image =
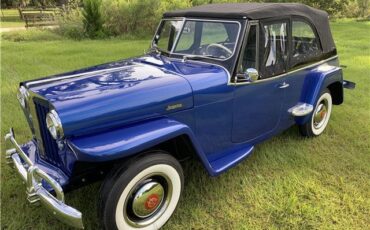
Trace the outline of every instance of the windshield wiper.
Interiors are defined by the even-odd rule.
[[[218,58],[212,55],[184,55],[183,58],[184,63],[187,60],[199,60],[207,58]]]

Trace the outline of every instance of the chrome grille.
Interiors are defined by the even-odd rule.
[[[57,166],[61,166],[61,161],[60,157],[58,153],[58,145],[56,141],[51,135],[48,130],[46,124],[46,116],[47,114],[50,110],[47,102],[44,101],[38,98],[34,98],[34,103],[38,121],[39,127],[39,131],[42,141],[43,149],[44,153],[39,155],[43,158],[43,159]]]

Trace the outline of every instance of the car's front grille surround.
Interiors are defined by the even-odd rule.
[[[46,123],[46,116],[47,114],[50,110],[48,103],[38,98],[34,98],[33,101],[34,101],[35,109],[39,126],[39,132],[42,144],[43,149],[39,150],[41,151],[45,151],[39,156],[45,160],[57,166],[60,166],[61,161],[60,157],[58,153],[58,145],[56,141],[51,135],[48,130]]]

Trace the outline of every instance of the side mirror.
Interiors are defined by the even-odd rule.
[[[247,80],[251,82],[254,82],[258,80],[259,76],[259,74],[257,70],[253,68],[248,68],[245,73],[247,77]]]

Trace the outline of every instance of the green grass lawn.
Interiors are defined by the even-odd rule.
[[[345,90],[345,101],[343,105],[334,107],[331,120],[324,134],[318,138],[306,139],[300,137],[297,128],[293,127],[280,135],[257,146],[252,156],[236,167],[216,178],[210,178],[200,164],[194,160],[184,163],[185,177],[185,189],[177,210],[164,229],[354,229],[369,229],[370,225],[370,55],[370,22],[339,21],[331,24],[342,65],[348,66],[344,70],[345,78],[358,83],[354,91]],[[4,136],[9,127],[13,126],[20,143],[27,141],[31,136],[24,117],[16,98],[18,82],[26,80],[141,54],[150,45],[148,40],[127,41],[118,39],[93,41],[89,40],[79,41],[47,39],[43,41],[28,41],[16,42],[3,40],[1,46],[1,135]],[[1,159],[1,217],[2,229],[66,229],[65,225],[61,224],[42,208],[29,205],[26,200],[25,187],[13,170],[6,166],[3,155]],[[97,196],[100,183],[97,183],[69,193],[66,197],[67,202],[83,212],[86,229],[97,229],[98,223],[96,212]],[[6,147],[1,140],[1,148],[3,154]]]
[[[1,28],[16,27],[23,27],[25,26],[25,22],[20,19],[19,13],[17,9],[3,9],[1,14],[0,15],[0,26]]]

